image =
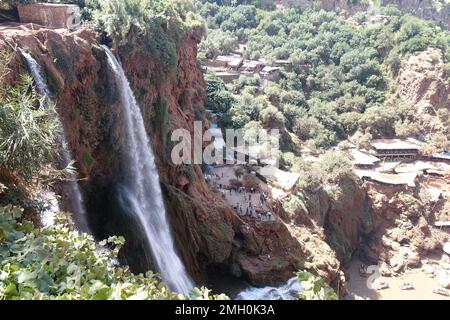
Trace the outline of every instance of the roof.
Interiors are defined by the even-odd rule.
[[[257,67],[263,65],[263,63],[259,61],[255,61],[253,60],[251,61],[244,61],[243,65],[242,66],[243,68],[248,67]]]
[[[239,67],[243,62],[243,58],[236,58],[232,59],[232,60],[228,62],[228,66],[233,67]]]
[[[380,161],[380,159],[376,157],[360,151],[356,149],[349,149],[348,151],[353,163],[355,164],[362,165],[373,165],[376,163]]]
[[[273,63],[278,64],[290,64],[292,63],[288,60],[282,59],[278,59],[280,60],[275,60],[275,62]]]
[[[372,180],[383,183],[393,185],[407,185],[411,187],[415,187],[415,180],[417,176],[417,173],[408,173],[390,174],[375,172],[367,171],[361,176],[365,177],[369,177]]]
[[[235,59],[241,57],[236,55],[225,56],[221,55],[222,56],[217,56],[215,60],[218,61],[230,62]]]
[[[269,181],[273,181],[280,186],[285,190],[291,190],[297,182],[301,175],[297,173],[293,173],[281,170],[278,168],[271,165],[260,168],[257,172],[264,177]]]
[[[450,152],[443,152],[441,153],[437,153],[433,154],[433,158],[441,159],[446,160],[450,160]]]
[[[270,73],[271,72],[280,70],[280,68],[278,67],[273,67],[267,66],[263,68],[262,71],[262,72],[266,73]]]
[[[433,224],[436,226],[450,226],[450,221],[437,221]]]
[[[410,141],[399,139],[378,139],[372,141],[371,144],[375,149],[396,150],[407,149],[419,149],[419,145]]]

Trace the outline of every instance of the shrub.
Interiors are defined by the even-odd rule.
[[[12,171],[26,179],[30,179],[41,171],[55,159],[59,149],[58,139],[59,127],[58,121],[54,117],[55,111],[52,105],[45,106],[44,98],[40,97],[32,84],[32,78],[29,76],[22,76],[16,87],[10,89],[7,96],[0,97],[0,166]]]
[[[58,214],[54,226],[42,229],[37,229],[28,221],[22,218],[22,209],[9,206],[0,208],[0,299],[55,299],[59,300],[74,299],[104,300],[109,299],[119,300],[124,299],[185,299],[184,296],[172,293],[158,280],[158,275],[151,272],[135,275],[125,266],[119,266],[117,262],[118,251],[124,242],[123,238],[112,237],[97,244],[91,236],[73,230],[69,221],[64,214]],[[188,296],[193,299],[210,299],[214,298],[227,299],[225,295],[215,296],[209,296],[209,290],[195,288]]]
[[[308,272],[305,271],[297,273],[297,278],[303,290],[298,293],[300,299],[305,300],[338,300],[338,296],[330,286],[325,282],[323,278],[314,275]]]

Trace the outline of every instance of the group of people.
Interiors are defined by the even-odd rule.
[[[239,214],[248,216],[248,215],[254,218],[260,218],[261,221],[270,221],[272,218],[272,213],[269,211],[263,211],[257,210],[257,209],[250,200],[244,210],[244,206],[240,203],[237,203],[234,207],[234,208]]]
[[[256,187],[246,188],[242,186],[231,186],[220,183],[214,182],[214,186],[218,188],[228,200],[231,203],[237,201],[233,207],[238,214],[248,216],[255,218],[258,218],[262,221],[270,221],[272,218],[272,214],[268,209],[267,211],[268,205],[267,207],[268,194],[265,192],[261,192],[259,195],[259,203],[254,205],[253,196],[254,193],[257,198],[258,189]],[[216,178],[223,177],[223,172],[219,174],[221,175],[215,174]],[[229,196],[227,195],[229,192]]]
[[[260,195],[260,205],[263,206],[263,205],[268,203],[267,202],[268,197],[267,193],[263,191]]]

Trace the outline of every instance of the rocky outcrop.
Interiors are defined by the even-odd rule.
[[[415,117],[414,121],[417,125],[420,134],[425,137],[436,133],[448,136],[449,132],[449,121],[448,114],[449,110],[450,84],[449,80],[450,71],[448,68],[448,64],[444,64],[442,50],[434,48],[430,48],[421,52],[412,53],[409,57],[405,57],[401,64],[396,80],[397,82],[398,94],[402,100],[408,102],[415,111],[414,113]]]
[[[391,4],[396,5],[402,10],[423,19],[436,21],[435,22],[439,25],[448,29],[450,26],[450,4],[445,0],[383,0],[382,3],[384,5],[389,5]]]
[[[381,263],[381,272],[387,276],[400,271],[407,267],[420,267],[422,259],[431,254],[440,252],[448,236],[445,232],[433,227],[434,213],[433,209],[436,203],[429,200],[424,191],[419,188],[414,195],[400,188],[383,186],[367,182],[365,186],[371,199],[374,222],[373,230],[364,241],[360,251],[364,258],[372,263]]]
[[[397,77],[398,91],[399,96],[403,99],[414,104],[418,104],[423,108],[430,106],[436,109],[443,108],[449,108],[448,104],[450,91],[450,84],[448,81],[449,71],[444,68],[443,56],[441,49],[429,48],[427,50],[411,54],[407,59],[403,60]]]

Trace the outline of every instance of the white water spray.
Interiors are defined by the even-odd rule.
[[[290,279],[283,285],[279,287],[265,287],[261,288],[251,287],[243,291],[237,295],[236,300],[298,300],[298,293],[303,290],[301,286],[296,277]]]
[[[108,57],[109,64],[115,76],[123,109],[123,113],[126,139],[125,162],[126,163],[124,188],[121,189],[127,194],[121,195],[128,198],[134,212],[145,231],[145,237],[151,250],[152,255],[158,271],[171,290],[180,293],[186,294],[192,289],[194,285],[177,253],[166,214],[160,185],[158,171],[156,167],[148,136],[145,129],[141,112],[120,63],[106,46],[103,47]]]
[[[67,183],[63,183],[63,192],[69,203],[70,207],[69,209],[74,213],[73,219],[78,229],[84,232],[90,233],[87,220],[86,213],[83,203],[83,199],[75,175],[70,175]],[[21,49],[19,49],[22,55],[26,61],[35,83],[38,91],[40,94],[48,102],[54,103],[54,98],[42,74],[40,66],[34,58],[28,53]],[[55,110],[53,116],[58,120],[60,129],[59,141],[62,146],[61,159],[61,166],[66,167],[71,163],[72,156],[66,141],[64,128],[56,111]]]

